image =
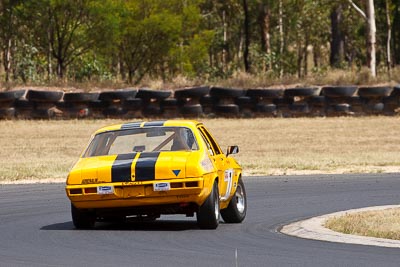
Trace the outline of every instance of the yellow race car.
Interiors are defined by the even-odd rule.
[[[74,226],[78,229],[88,229],[94,227],[96,221],[102,221],[131,218],[142,220],[155,220],[162,214],[184,214],[189,217],[196,214],[198,226],[203,229],[216,229],[221,216],[226,223],[241,223],[246,216],[247,204],[245,187],[241,177],[242,169],[235,159],[229,155],[238,153],[238,146],[229,146],[225,155],[214,138],[201,122],[185,120],[169,120],[165,121],[135,122],[104,127],[95,132],[88,146],[70,172],[67,179],[66,192],[71,202],[71,213]]]

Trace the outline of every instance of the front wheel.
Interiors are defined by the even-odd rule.
[[[76,229],[90,229],[94,227],[96,219],[96,216],[94,212],[92,212],[82,209],[80,209],[76,208],[71,202],[71,210],[72,220],[74,225]]]
[[[218,227],[219,223],[220,214],[219,203],[219,194],[217,181],[215,181],[213,187],[212,191],[204,203],[200,206],[198,211],[197,212],[197,222],[200,228],[203,229],[215,229]]]
[[[221,210],[221,215],[223,219],[226,223],[241,223],[244,219],[246,215],[247,209],[247,200],[245,188],[243,183],[242,178],[239,178],[235,194],[234,195],[230,201],[228,207],[225,209]]]

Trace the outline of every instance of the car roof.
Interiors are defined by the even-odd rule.
[[[203,124],[199,122],[194,120],[156,120],[154,121],[142,121],[130,122],[118,124],[111,125],[103,127],[97,130],[95,133],[96,134],[104,132],[120,130],[127,129],[139,128],[150,127],[166,127],[175,126],[193,128],[198,127],[196,126],[201,125]]]

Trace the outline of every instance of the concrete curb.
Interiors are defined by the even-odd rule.
[[[308,239],[342,243],[375,246],[396,248],[400,248],[400,240],[395,240],[380,238],[368,237],[345,234],[333,231],[323,226],[326,221],[331,218],[345,215],[351,213],[356,213],[366,211],[375,211],[396,208],[400,208],[400,205],[389,205],[385,206],[380,206],[355,209],[333,213],[312,218],[283,226],[280,232],[287,235]]]

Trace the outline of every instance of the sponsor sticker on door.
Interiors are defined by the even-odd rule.
[[[224,181],[227,182],[232,180],[234,172],[233,169],[229,169],[225,171],[224,176]]]

